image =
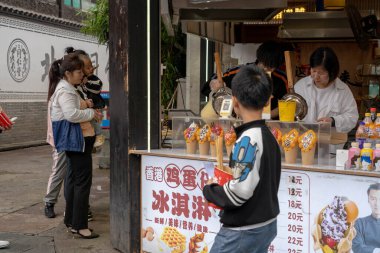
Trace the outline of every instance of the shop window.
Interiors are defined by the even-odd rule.
[[[81,0],[64,0],[64,4],[67,6],[70,6],[74,8],[81,9]]]

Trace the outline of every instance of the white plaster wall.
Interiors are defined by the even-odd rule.
[[[195,35],[187,34],[187,44],[186,67],[186,108],[192,110],[193,112],[198,114],[200,110],[200,51],[200,37]]]

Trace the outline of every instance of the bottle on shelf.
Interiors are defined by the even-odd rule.
[[[363,148],[360,153],[361,169],[367,171],[371,171],[372,169],[373,155],[373,151],[371,147],[371,143],[364,143]]]
[[[375,107],[371,107],[370,110],[370,114],[371,116],[370,117],[373,123],[374,121],[375,123],[376,117],[377,119],[376,108]]]
[[[347,160],[345,168],[348,169],[360,169],[360,153],[361,151],[359,147],[359,143],[357,142],[352,142],[351,145],[351,147],[348,152],[348,160]],[[378,151],[380,152],[380,150]],[[379,154],[380,157],[380,153]]]
[[[355,137],[357,142],[360,149],[362,149],[364,144],[367,140],[368,135],[365,129],[365,123],[361,121],[357,129]]]
[[[375,133],[376,144],[380,143],[380,113],[377,113],[377,117],[374,123],[374,127]]]
[[[363,121],[365,125],[365,130],[366,134],[367,142],[372,143],[376,142],[375,141],[376,136],[375,135],[375,128],[374,123],[371,119],[371,113],[365,113],[365,117]]]
[[[373,169],[376,171],[380,171],[380,144],[376,144],[376,147],[374,151],[373,152]]]

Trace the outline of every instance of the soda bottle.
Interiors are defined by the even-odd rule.
[[[361,150],[363,148],[363,144],[366,142],[367,138],[367,133],[365,129],[365,124],[364,122],[360,122],[356,132],[355,139],[356,137],[356,142],[358,142],[358,145]]]
[[[377,117],[374,124],[375,128],[373,129],[375,130],[376,144],[380,143],[380,113],[377,113]]]
[[[376,171],[380,171],[380,144],[376,144],[376,147],[374,151],[373,149],[373,169]]]
[[[354,168],[359,169],[360,167],[360,154],[361,150],[360,150],[358,142],[352,142],[351,145],[351,147],[348,152],[348,159],[346,163],[346,169],[349,169]]]
[[[375,107],[371,107],[370,110],[370,114],[371,116],[370,117],[373,123],[374,121],[375,123],[376,117],[377,119],[376,108]]]
[[[374,135],[374,131],[375,129],[374,124],[371,119],[371,113],[365,113],[365,117],[363,121],[365,124],[365,130],[367,137],[367,141],[368,143],[372,143],[373,142],[375,137]]]
[[[360,153],[361,159],[360,158],[362,169],[366,171],[370,171],[372,170],[373,156],[373,151],[371,147],[371,143],[364,143],[363,148]]]

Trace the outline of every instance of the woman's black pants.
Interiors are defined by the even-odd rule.
[[[71,225],[73,229],[79,230],[88,228],[88,216],[89,198],[92,181],[92,151],[95,140],[95,137],[85,137],[85,152],[79,152],[65,151],[68,159],[68,166],[64,186],[64,193],[66,201],[66,205],[64,221],[65,225]]]

